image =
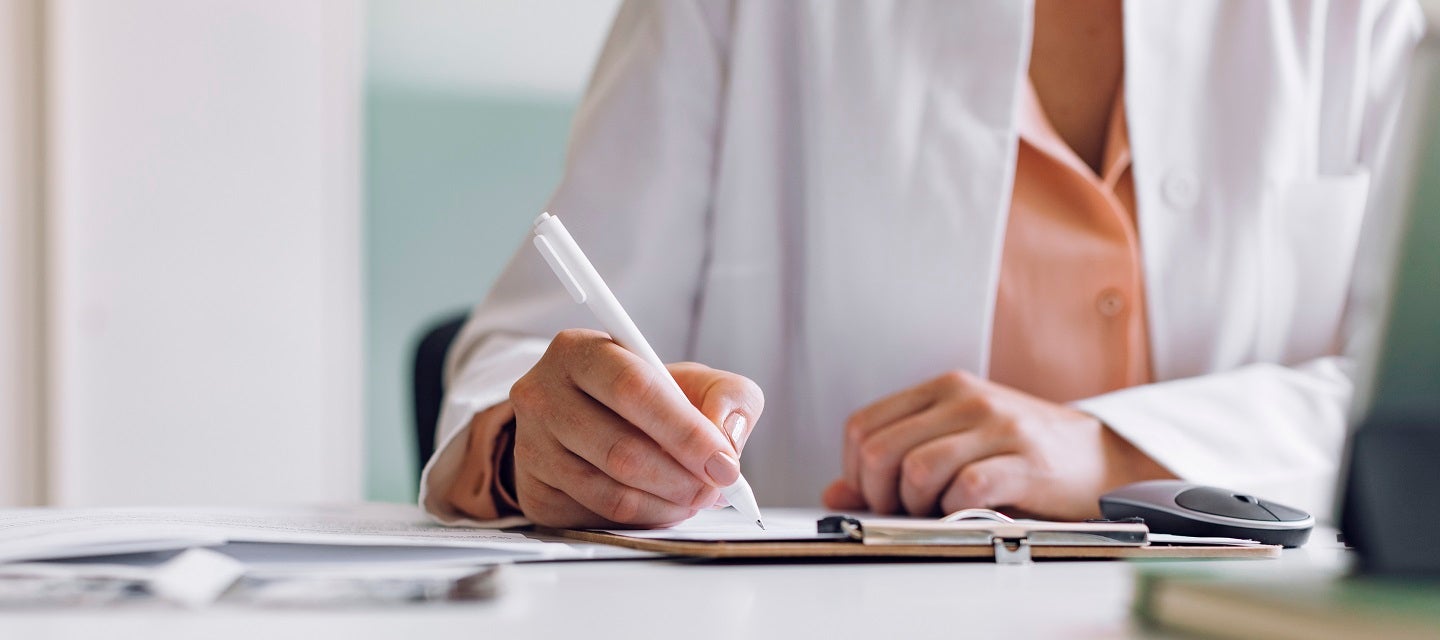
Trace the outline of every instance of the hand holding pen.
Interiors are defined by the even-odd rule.
[[[526,516],[539,524],[562,527],[660,526],[677,523],[714,504],[722,493],[748,518],[760,521],[760,514],[738,464],[738,455],[763,409],[763,394],[753,382],[741,376],[692,363],[663,365],[557,219],[546,214],[536,222],[537,246],[576,301],[587,304],[611,334],[579,329],[562,331],[552,341],[543,358],[511,388],[511,401],[517,415],[513,467],[516,496]]]

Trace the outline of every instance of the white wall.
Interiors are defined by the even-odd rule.
[[[34,504],[43,500],[40,435],[42,396],[41,379],[40,216],[39,201],[41,190],[40,163],[40,0],[6,0],[0,3],[0,506]]]
[[[252,0],[51,0],[46,15],[47,189],[46,229],[50,501],[63,505],[295,502],[357,499],[361,492],[361,342],[359,152],[361,88],[361,11],[356,1],[259,2]]]

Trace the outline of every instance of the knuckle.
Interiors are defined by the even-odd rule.
[[[531,423],[524,421],[517,421],[516,431],[513,442],[513,454],[514,460],[517,465],[523,464],[528,465],[534,461],[540,459],[544,454],[543,445],[545,441],[544,437],[527,427]]]
[[[861,413],[857,412],[850,417],[846,422],[844,426],[844,434],[847,444],[853,447],[858,447],[864,440],[865,431],[863,417]]]
[[[536,380],[533,373],[527,373],[514,383],[510,390],[509,397],[513,404],[525,407],[534,406],[540,402],[544,386]]]
[[[531,438],[527,437],[527,431],[519,429],[517,424],[517,433],[514,441],[513,450],[514,461],[517,466],[523,463],[528,463],[535,455],[535,446]]]
[[[964,370],[957,369],[945,372],[937,379],[941,386],[951,390],[965,388],[971,384],[973,380],[973,375]]]
[[[703,428],[696,426],[686,426],[684,434],[677,443],[679,456],[682,462],[687,458],[702,465],[715,452],[721,450],[716,441],[719,437],[719,432],[711,428]]]
[[[605,467],[608,475],[619,480],[635,478],[641,475],[648,465],[648,456],[644,448],[632,437],[621,437],[612,443],[605,457]]]
[[[1022,438],[1022,428],[1019,422],[1012,420],[1001,420],[993,423],[991,428],[993,436],[1002,442],[1011,445],[1018,443]]]
[[[901,460],[901,474],[903,485],[911,487],[924,487],[930,483],[932,472],[930,462],[921,455],[911,454]]]
[[[756,420],[763,413],[765,401],[763,392],[757,384],[749,379],[735,374],[725,374],[714,382],[712,387],[707,392],[707,403],[709,399],[709,393],[715,393],[723,404],[733,406],[745,413],[752,422]]]
[[[642,496],[639,490],[628,487],[620,487],[608,498],[606,512],[602,515],[613,522],[622,523],[634,523],[640,514]]]
[[[877,439],[872,439],[866,441],[860,445],[859,451],[861,463],[868,469],[876,469],[884,466],[888,463],[890,455],[889,447],[884,442]]]
[[[571,351],[583,344],[591,337],[585,329],[562,329],[552,338],[550,349],[561,352],[566,352]]]
[[[994,398],[987,394],[979,394],[970,399],[968,403],[970,410],[985,415],[991,415],[996,413],[997,406]]]
[[[627,364],[620,368],[611,383],[612,390],[620,397],[628,398],[638,401],[648,400],[649,396],[655,392],[656,385],[652,368],[641,360]]]
[[[554,498],[550,495],[553,490],[529,478],[522,478],[517,483],[517,494],[516,498],[522,511],[527,517],[538,521],[553,510]]]
[[[988,478],[986,474],[972,465],[962,469],[956,480],[959,487],[966,497],[973,502],[978,502],[981,498],[988,485]]]

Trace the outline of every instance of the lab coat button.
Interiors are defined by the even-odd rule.
[[[1110,317],[1114,317],[1118,315],[1125,309],[1126,304],[1124,294],[1115,288],[1107,288],[1101,292],[1097,299],[1096,305],[1098,310],[1103,316]]]
[[[1164,200],[1172,207],[1188,210],[1196,205],[1199,196],[1198,180],[1192,173],[1181,171],[1173,171],[1164,179],[1161,187]]]

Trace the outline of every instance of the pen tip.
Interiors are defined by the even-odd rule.
[[[764,526],[762,521],[758,519],[757,518],[756,524],[763,530],[765,530],[765,526]]]

